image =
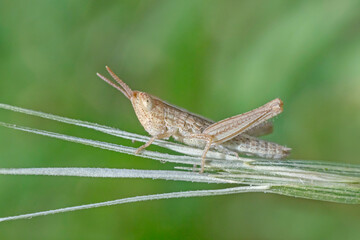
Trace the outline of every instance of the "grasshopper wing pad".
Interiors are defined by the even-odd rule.
[[[267,135],[272,133],[273,131],[273,124],[271,121],[267,121],[260,124],[255,126],[256,127],[251,127],[243,132],[245,134],[250,135],[248,136],[258,137]]]

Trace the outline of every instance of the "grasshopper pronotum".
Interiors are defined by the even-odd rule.
[[[147,143],[137,149],[136,154],[138,154],[144,149],[152,144],[155,139],[165,139],[172,137],[177,141],[184,143],[188,145],[204,149],[202,156],[201,168],[200,172],[204,172],[206,154],[211,147],[220,152],[234,155],[243,154],[247,155],[273,159],[281,159],[289,155],[291,149],[278,144],[259,139],[256,137],[268,134],[272,132],[272,124],[268,120],[281,113],[283,109],[283,102],[278,98],[271,101],[262,106],[251,111],[215,122],[176,106],[169,104],[158,98],[147,93],[138,91],[133,91],[108,67],[105,68],[118,84],[115,83],[98,73],[96,74],[106,82],[124,94],[131,102],[135,112],[140,122],[144,128],[152,137]]]

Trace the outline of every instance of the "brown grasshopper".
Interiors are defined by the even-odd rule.
[[[268,120],[281,113],[283,109],[283,102],[278,98],[273,100],[258,108],[251,111],[215,122],[181,108],[170,104],[156,97],[144,92],[136,91],[132,91],[110,68],[106,66],[108,72],[118,84],[115,83],[98,73],[96,74],[106,82],[124,94],[131,102],[135,112],[140,122],[144,128],[152,137],[147,143],[137,149],[136,154],[138,154],[144,149],[152,144],[155,139],[167,139],[172,136],[176,141],[184,143],[191,146],[204,149],[202,156],[201,168],[200,172],[204,172],[205,161],[206,155],[210,148],[214,149],[222,153],[235,155],[242,154],[272,159],[282,159],[289,155],[291,149],[278,144],[259,139],[256,137],[268,134],[272,132],[272,124]]]

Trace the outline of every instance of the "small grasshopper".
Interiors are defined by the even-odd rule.
[[[136,154],[138,154],[144,149],[152,144],[155,139],[167,139],[171,136],[177,141],[199,148],[203,148],[203,150],[200,174],[204,171],[205,161],[206,155],[210,148],[214,149],[220,152],[237,156],[242,154],[272,159],[282,159],[289,155],[291,149],[278,144],[259,139],[256,137],[268,134],[272,132],[272,124],[268,120],[281,113],[283,109],[283,102],[278,98],[273,100],[258,108],[251,111],[215,122],[181,108],[170,104],[156,97],[144,92],[136,91],[132,91],[110,68],[106,66],[107,71],[118,84],[115,83],[98,73],[97,74],[100,78],[124,94],[131,102],[138,119],[144,128],[152,137],[147,143],[137,149]]]

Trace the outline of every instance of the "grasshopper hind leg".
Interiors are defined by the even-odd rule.
[[[206,155],[210,148],[213,141],[212,142],[212,138],[209,138],[206,144],[204,151],[202,155],[201,168],[200,173],[203,173],[204,171],[205,163]]]

